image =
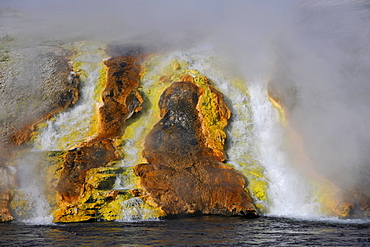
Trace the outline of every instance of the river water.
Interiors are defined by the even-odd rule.
[[[7,224],[0,224],[0,246],[7,246],[250,246],[254,245],[263,246],[370,246],[370,221],[350,220],[320,219],[316,220],[270,217],[262,217],[255,219],[247,219],[236,217],[229,218],[214,216],[199,217],[151,221],[125,222],[103,222],[39,225],[34,225],[15,222]]]

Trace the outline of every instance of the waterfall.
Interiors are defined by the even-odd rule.
[[[191,70],[196,70],[203,74],[223,93],[232,112],[232,117],[227,130],[227,163],[244,174],[249,179],[249,189],[262,213],[281,216],[311,216],[317,214],[317,204],[312,196],[310,183],[304,176],[297,171],[289,156],[289,152],[285,144],[286,139],[284,134],[285,130],[280,121],[278,112],[268,98],[265,78],[258,81],[249,82],[244,79],[226,71],[222,62],[214,53],[211,47],[205,47],[201,49],[197,48],[186,52],[174,52],[165,56],[151,73],[157,73],[164,70],[175,58],[180,64],[184,64]],[[144,84],[144,88],[152,85]]]
[[[17,219],[25,223],[40,224],[50,224],[53,219],[51,213],[51,208],[45,196],[46,190],[45,182],[40,174],[43,174],[47,169],[47,164],[44,163],[45,156],[43,152],[33,151],[26,151],[16,160],[17,168],[17,174],[19,181],[18,187],[14,193],[14,197],[12,201],[14,211]]]
[[[268,193],[270,200],[270,204],[267,213],[273,215],[295,217],[300,216],[300,217],[317,215],[317,206],[312,197],[309,181],[301,174],[297,170],[290,157],[286,142],[289,142],[286,137],[285,131],[286,131],[279,120],[277,109],[274,108],[267,95],[266,81],[262,80],[257,83],[252,83],[249,89],[251,97],[251,106],[253,113],[253,121],[255,137],[255,141],[258,147],[258,159],[264,167],[269,182]]]
[[[75,50],[76,55],[72,59],[74,69],[77,69],[81,79],[80,88],[80,97],[76,105],[69,109],[56,115],[54,119],[48,120],[45,127],[39,130],[40,134],[35,138],[33,151],[55,152],[70,150],[74,146],[90,138],[93,138],[97,128],[97,110],[101,104],[100,99],[101,92],[104,86],[103,69],[102,61],[106,58],[105,53],[101,51],[102,44],[89,42],[82,42],[73,45],[71,49]],[[149,119],[156,118],[157,111],[151,110],[143,110],[144,117],[134,117],[128,120],[125,127],[125,131],[122,137],[115,141],[117,147],[122,154],[123,158],[115,161],[111,164],[118,173],[113,189],[121,191],[122,194],[126,195],[128,190],[136,188],[137,180],[133,173],[133,167],[141,161],[141,151],[140,144],[152,127],[146,125]],[[115,204],[121,211],[115,218],[122,221],[145,220],[155,220],[154,212],[139,198],[131,198],[127,199],[126,196],[122,196],[118,206]],[[147,104],[158,102],[160,94],[164,90],[163,85],[158,86],[155,80],[148,77],[143,79],[143,87],[148,98]],[[41,190],[34,189],[41,197],[45,197]],[[45,199],[42,204],[48,203]],[[151,90],[156,93],[150,93]]]

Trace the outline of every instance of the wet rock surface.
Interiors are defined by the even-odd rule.
[[[146,139],[143,155],[149,163],[138,164],[134,169],[135,174],[141,178],[140,185],[143,190],[140,195],[145,200],[162,209],[167,216],[176,215],[202,214],[239,215],[255,217],[257,214],[251,198],[245,190],[246,184],[245,178],[235,170],[221,163],[219,158],[207,144],[207,137],[202,131],[201,114],[198,110],[199,99],[204,92],[202,88],[189,81],[173,82],[170,87],[164,91],[159,102],[161,119],[153,128]]]
[[[60,177],[61,177],[57,186],[57,189],[61,196],[62,201],[71,203],[77,200],[83,192],[86,174],[90,169],[108,165],[111,161],[115,160],[119,157],[116,152],[116,149],[111,140],[107,139],[99,140],[95,139],[81,144],[81,147],[77,147],[67,152]]]
[[[41,47],[25,48],[11,52],[11,60],[1,64],[2,67],[0,79],[1,111],[2,113],[0,119],[3,124],[0,130],[2,139],[0,145],[4,146],[13,145],[19,145],[27,141],[36,124],[48,118],[54,114],[77,102],[78,98],[78,76],[72,71],[67,58],[72,53],[62,48],[57,47],[39,46]],[[5,149],[10,150],[13,147]]]
[[[140,56],[122,56],[109,59],[103,63],[107,69],[107,82],[104,90],[102,94],[103,106],[99,108],[99,131],[98,138],[116,138],[121,136],[122,132],[121,130],[126,119],[130,118],[134,113],[140,111],[143,99],[138,90],[139,84],[139,77],[141,69],[140,66]]]

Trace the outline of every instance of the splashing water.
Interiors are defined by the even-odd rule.
[[[12,203],[18,204],[14,208],[17,219],[25,223],[40,224],[48,224],[52,223],[51,208],[45,197],[45,193],[47,189],[45,186],[45,182],[41,176],[39,176],[41,172],[47,170],[45,162],[43,162],[45,154],[42,152],[29,151],[31,152],[25,152],[20,159],[16,160],[18,171],[19,184],[14,196]]]
[[[284,148],[284,130],[279,120],[278,113],[268,98],[266,86],[266,80],[262,80],[248,84],[242,79],[225,71],[210,46],[203,49],[196,49],[186,52],[174,52],[166,55],[152,73],[157,73],[164,70],[174,60],[187,65],[189,70],[196,70],[205,75],[223,93],[232,113],[232,118],[227,129],[228,142],[227,146],[228,162],[247,177],[249,181],[249,189],[256,201],[255,202],[262,212],[270,215],[291,216],[311,216],[317,214],[317,205],[311,195],[311,188],[303,176],[297,172],[291,164],[287,152]]]
[[[127,200],[123,202],[123,206],[124,210],[122,210],[123,215],[122,215],[120,220],[118,221],[124,222],[145,221],[153,221],[158,220],[158,218],[153,216],[151,209],[145,208],[145,204],[143,200],[139,198],[135,197]]]
[[[312,216],[317,215],[317,206],[313,200],[311,193],[311,189],[308,182],[305,177],[300,174],[291,163],[289,155],[284,145],[284,130],[282,125],[280,124],[277,110],[273,107],[272,103],[268,100],[266,83],[253,83],[250,88],[251,100],[251,107],[254,114],[253,122],[254,126],[255,140],[258,146],[259,153],[258,158],[265,169],[269,181],[268,194],[271,199],[269,207],[268,214],[274,215],[294,217],[301,216]]]

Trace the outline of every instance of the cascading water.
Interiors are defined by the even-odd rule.
[[[97,118],[97,111],[101,104],[100,100],[103,87],[105,71],[101,62],[107,57],[101,49],[102,44],[87,42],[81,43],[73,44],[72,48],[76,54],[72,59],[74,69],[78,71],[81,80],[80,87],[80,97],[77,104],[70,109],[57,115],[54,119],[47,121],[46,127],[40,130],[40,135],[34,140],[34,150],[41,150],[45,152],[56,152],[69,150],[80,143],[93,138],[97,130],[98,119]],[[113,189],[125,192],[136,187],[137,179],[134,177],[132,167],[136,165],[140,160],[139,149],[136,142],[143,139],[144,133],[147,133],[150,129],[144,129],[142,122],[148,121],[145,119],[133,119],[126,128],[125,133],[121,139],[116,140],[120,147],[118,148],[123,154],[124,158],[113,162],[112,165],[116,168],[122,168],[123,174],[117,174],[117,178]],[[139,220],[153,220],[153,212],[148,208],[143,206],[144,202],[138,198],[130,198],[123,201],[119,207],[122,209],[118,216],[118,220],[126,221]],[[36,189],[36,194],[45,195]],[[152,88],[152,80],[147,88]],[[46,200],[43,201],[47,204]]]
[[[101,63],[105,57],[103,52],[99,50],[99,44],[94,44],[85,43],[78,45],[79,50],[73,60],[76,65],[81,71],[80,97],[77,104],[73,108],[59,114],[52,120],[47,121],[47,126],[35,141],[34,148],[38,150],[50,151],[57,150],[67,150],[78,143],[83,141],[87,138],[92,136],[96,129],[97,121],[94,117],[99,103],[97,93],[102,65]]]
[[[279,121],[279,116],[277,111],[269,100],[267,93],[267,82],[262,80],[260,83],[252,83],[249,88],[251,96],[251,106],[253,114],[253,121],[255,137],[255,141],[258,147],[258,159],[265,169],[267,178],[269,182],[268,193],[271,203],[268,209],[268,214],[275,215],[293,217],[311,217],[317,215],[318,209],[311,192],[312,189],[304,176],[298,172],[290,160],[289,153],[284,142],[288,142],[285,137],[285,130]]]
[[[0,246],[115,246],[119,245],[190,246],[206,245],[317,246],[368,246],[370,221],[369,161],[370,135],[368,126],[370,62],[369,32],[370,8],[367,0],[260,1],[85,1],[24,1],[0,0],[0,209],[0,227]],[[145,186],[145,181],[136,167],[152,162],[143,158],[145,139],[160,119],[158,101],[171,82],[188,80],[199,86],[209,79],[232,112],[227,126],[218,137],[223,141],[226,132],[224,168],[231,167],[240,172],[236,174],[244,184],[242,173],[248,182],[246,189],[262,217],[251,219],[244,217],[222,217],[214,215],[159,220],[160,208]],[[122,122],[121,137],[106,137],[101,131],[101,106],[109,106],[101,98],[113,95],[105,81],[114,82],[103,47],[109,54],[126,54],[126,44],[154,51],[145,60],[140,74],[134,73],[141,82],[137,89],[144,99],[141,110]],[[69,72],[65,57],[69,55],[73,69],[80,77],[79,98],[76,102],[76,81],[65,80]],[[100,150],[90,149],[81,157],[79,152],[101,143],[110,145],[101,149],[114,157],[103,162],[91,157],[101,155]],[[217,189],[185,191],[200,198],[229,186],[221,182]],[[68,101],[71,94],[73,105],[61,111],[60,101]],[[141,61],[141,54],[129,54],[128,61]],[[119,63],[116,70],[124,73],[124,63]],[[211,173],[204,181],[218,181]],[[82,193],[76,196],[67,194],[78,190]],[[55,115],[44,121],[50,113]],[[169,182],[161,177],[159,182]]]
[[[223,93],[232,112],[232,117],[227,129],[227,147],[228,163],[241,172],[249,179],[249,189],[256,201],[255,202],[262,212],[264,212],[269,209],[268,198],[266,193],[268,181],[264,173],[263,167],[258,158],[258,148],[256,144],[253,118],[254,114],[251,105],[251,96],[247,84],[244,79],[237,77],[231,73],[226,72],[222,65],[213,57],[209,56],[204,56],[194,55],[192,68],[195,68],[212,80],[216,87]]]

